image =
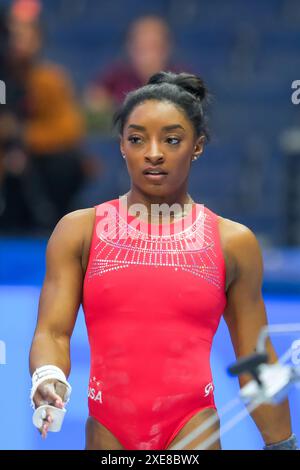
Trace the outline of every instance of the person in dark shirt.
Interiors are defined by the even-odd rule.
[[[172,34],[165,20],[157,16],[144,16],[135,20],[130,26],[127,33],[125,45],[125,56],[115,60],[107,67],[105,71],[96,77],[86,90],[84,98],[88,118],[89,128],[106,131],[111,121],[111,117],[117,106],[121,103],[128,92],[145,84],[151,75],[160,70],[169,70],[175,72],[179,72],[181,68],[179,64],[175,64],[172,58]],[[186,66],[183,69],[188,70]]]

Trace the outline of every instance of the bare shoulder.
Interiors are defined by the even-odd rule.
[[[258,240],[252,230],[243,224],[218,216],[219,224],[219,230],[221,243],[230,279],[233,280],[241,269],[253,267],[254,270],[261,271],[262,267],[262,258],[261,251]]]
[[[93,225],[95,214],[95,208],[88,208],[86,209],[82,209],[71,212],[62,217],[54,229],[53,234],[57,233],[62,234],[68,233],[69,234],[73,234],[74,239],[75,238],[89,231],[89,230]]]
[[[88,208],[86,209],[82,209],[66,214],[57,224],[49,240],[48,247],[48,252],[66,250],[66,252],[75,254],[81,257],[84,253],[85,248],[89,242],[91,238],[93,230],[95,215],[95,208]]]
[[[225,218],[218,216],[219,224],[219,230],[222,243],[225,246],[241,245],[245,246],[258,243],[255,235],[251,229],[244,225],[238,222]]]
[[[64,223],[71,225],[78,225],[85,226],[86,224],[93,223],[95,215],[95,208],[84,208],[86,209],[81,209],[71,212],[67,214],[62,218],[60,222],[64,221]]]

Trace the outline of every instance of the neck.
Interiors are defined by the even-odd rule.
[[[132,188],[129,192],[122,196],[126,200],[128,212],[130,213],[130,208],[135,204],[140,204],[144,206],[145,210],[140,216],[143,220],[148,220],[149,223],[154,222],[161,223],[169,219],[171,223],[175,219],[185,217],[192,209],[192,205],[194,202],[190,195],[186,191],[165,196],[148,196]],[[167,212],[165,215],[161,212],[157,213],[157,206],[162,204],[166,204],[168,208],[176,204],[174,213]]]

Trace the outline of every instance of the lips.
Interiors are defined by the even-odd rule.
[[[152,176],[161,175],[167,175],[167,172],[161,168],[157,167],[156,168],[148,167],[150,168],[146,168],[143,172],[144,175],[154,175]]]
[[[151,182],[152,183],[160,183],[164,181],[167,177],[167,173],[150,173],[146,172],[145,174],[144,172],[144,178]]]

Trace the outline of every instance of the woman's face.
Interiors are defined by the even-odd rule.
[[[127,167],[131,179],[132,187],[150,197],[166,197],[186,191],[189,172],[192,159],[195,155],[199,155],[203,152],[204,137],[195,137],[194,127],[184,112],[171,103],[164,101],[148,100],[136,106],[131,113],[126,121],[121,139],[121,153],[126,156]]]

